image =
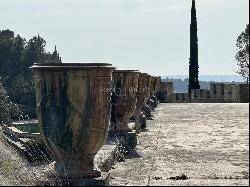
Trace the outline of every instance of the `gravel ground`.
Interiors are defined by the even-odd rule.
[[[17,152],[15,148],[9,145],[6,141],[2,136],[2,131],[0,126],[0,186],[20,186],[18,185],[24,186],[28,185],[28,186],[32,185],[33,186],[39,184],[39,181],[42,181],[46,179],[46,174],[51,171],[54,167],[54,162],[49,163],[51,164],[46,164],[38,166],[32,165]],[[102,147],[97,154],[95,158],[97,163],[101,169],[108,170],[112,167],[114,160],[117,155],[117,139],[108,139]]]
[[[139,185],[147,185],[151,186],[164,185],[209,185],[213,186],[218,185],[234,185],[249,185],[249,104],[223,104],[219,103],[213,104],[209,103],[203,104],[172,104],[160,104],[154,114],[156,119],[148,122],[146,132],[141,132],[138,136],[138,145],[135,151],[126,156],[125,162],[117,163],[110,172],[112,177],[111,184],[121,186],[128,185],[132,186]]]
[[[45,173],[51,169],[53,165],[52,164],[48,165],[36,166],[31,166],[26,160],[22,158],[18,152],[11,146],[10,146],[2,136],[2,130],[0,126],[0,186],[17,186],[22,185],[20,186],[29,185],[35,185],[37,181],[41,180],[44,176]]]

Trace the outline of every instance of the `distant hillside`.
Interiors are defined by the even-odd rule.
[[[223,82],[244,82],[243,78],[241,76],[237,75],[200,75],[199,78],[200,81],[205,81],[210,82],[208,81]],[[162,79],[170,78],[177,79],[181,79],[183,80],[188,78],[188,75],[165,75],[167,76],[162,76]]]
[[[234,75],[202,75],[199,77],[201,89],[209,89],[210,82],[223,82],[235,84],[242,83],[244,82],[242,78],[240,76]],[[174,92],[188,92],[188,76],[184,75],[172,75],[168,76],[162,76],[162,81],[168,81],[173,82],[174,90]]]

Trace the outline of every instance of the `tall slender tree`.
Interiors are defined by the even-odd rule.
[[[191,89],[200,89],[199,81],[198,77],[199,73],[198,56],[198,43],[197,26],[196,9],[195,4],[195,0],[192,0],[191,16],[190,33],[190,50],[189,69],[189,94],[191,91]]]
[[[238,36],[236,45],[237,47],[237,52],[235,58],[237,62],[238,67],[237,72],[239,74],[246,80],[249,85],[249,24],[247,24],[245,31],[244,31]]]

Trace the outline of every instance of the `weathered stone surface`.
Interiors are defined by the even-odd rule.
[[[96,162],[98,166],[102,172],[108,172],[115,163],[117,161],[116,159],[118,155],[123,154],[121,153],[120,152],[120,141],[117,137],[113,137],[111,138],[107,138],[104,145],[101,148],[97,153],[96,157],[95,158]]]
[[[110,117],[110,104],[112,72],[114,68],[107,64],[62,63],[64,64],[35,64],[32,68],[34,75],[36,91],[37,115],[40,129],[42,137],[48,148],[53,152],[56,163],[55,167],[60,177],[78,178],[81,177],[99,177],[101,172],[93,161],[96,154],[104,142],[108,132],[109,121]]]
[[[34,165],[32,167],[25,158],[21,156],[19,152],[17,152],[15,148],[11,146],[10,145],[3,137],[3,133],[0,126],[0,186],[20,186],[35,185],[37,181],[45,179],[45,173],[50,170],[53,166],[52,164],[42,165],[37,165],[39,166]]]
[[[147,105],[143,105],[142,109],[145,114],[147,119],[150,120],[154,119],[153,118],[152,109],[148,106],[150,105],[145,104]]]
[[[132,116],[136,108],[137,98],[138,83],[139,73],[138,71],[130,70],[117,70],[113,72],[113,84],[112,103],[111,122],[113,125],[111,129],[109,130],[116,131],[130,131],[133,130],[129,128],[128,125],[129,118]]]
[[[174,102],[174,98],[175,99],[173,95],[174,90],[173,89],[173,82],[160,82],[160,87],[157,93],[159,100],[162,103],[170,103]]]
[[[240,102],[245,103],[249,103],[249,84],[242,84],[238,85],[240,86]]]
[[[21,155],[17,150],[9,144],[4,137],[0,126],[0,186],[16,186],[14,185],[22,186],[31,185],[33,186],[39,184],[43,181],[49,181],[47,176],[50,172],[54,170],[54,162],[48,162],[50,163],[45,162],[39,165],[31,165],[26,158]],[[105,141],[104,145],[102,147],[97,153],[95,160],[98,166],[102,172],[108,172],[111,168],[117,161],[124,160],[124,148],[120,145],[120,141],[116,138],[110,139]],[[34,159],[43,155],[33,155]]]
[[[65,178],[56,177],[52,177],[46,181],[41,181],[38,183],[36,184],[39,186],[109,186],[110,176],[110,174],[105,172],[102,172],[100,177],[94,178],[79,178],[81,179],[75,178],[69,178],[65,177]]]
[[[210,83],[210,90],[206,89],[192,89],[191,88],[190,93],[173,93],[173,82],[161,82],[161,86],[159,91],[157,95],[161,103],[249,103],[249,85],[247,84],[242,84],[236,85],[237,84],[215,83]]]
[[[129,131],[109,131],[109,135],[107,136],[112,137],[116,137],[118,140],[119,144],[123,147],[124,147],[125,151],[129,151],[135,148],[137,144],[137,139],[136,130],[133,130]],[[130,127],[131,129],[133,128],[131,127]]]
[[[160,104],[154,114],[156,119],[152,121],[148,121],[147,127],[147,131],[138,134],[138,144],[134,152],[129,153],[125,158],[125,162],[116,164],[114,169],[111,170],[111,184],[119,186],[127,185],[128,186],[159,186],[163,186],[206,185],[213,186],[217,185],[228,186],[242,185],[249,186],[249,104],[223,104],[217,103],[213,104],[209,103],[201,104],[194,103],[188,104],[176,104],[169,103],[167,104]]]

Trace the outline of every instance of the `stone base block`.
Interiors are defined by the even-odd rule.
[[[100,177],[96,178],[65,178],[55,177],[57,178],[51,177],[47,179],[49,180],[45,181],[42,181],[37,185],[42,186],[109,186],[110,184],[110,173],[104,172],[102,172]]]
[[[95,160],[100,170],[104,172],[108,172],[112,167],[115,163],[116,159],[120,156],[119,141],[119,140],[113,137],[114,138],[107,138],[104,144],[101,148],[97,153],[95,157]]]
[[[128,132],[126,139],[127,139],[128,148],[134,149],[135,148],[137,144],[137,140],[136,131],[133,130],[132,132]]]
[[[137,140],[136,131],[134,130],[130,131],[109,131],[109,132],[108,136],[110,137],[114,137],[114,136],[119,138],[121,143],[125,148],[128,151],[135,148],[137,144]]]

